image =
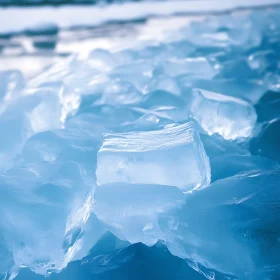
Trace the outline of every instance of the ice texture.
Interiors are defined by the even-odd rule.
[[[280,160],[280,152],[279,143],[280,137],[279,133],[280,123],[279,119],[272,121],[264,126],[263,130],[259,132],[259,134],[251,140],[251,149],[252,153],[273,159],[279,162]]]
[[[280,8],[274,8],[196,17],[177,17],[126,23],[112,23],[92,28],[62,29],[55,24],[48,23],[26,28],[20,33],[0,34],[0,279],[10,280],[43,279],[47,275],[51,280],[88,279],[169,279],[249,280],[280,279],[279,243],[280,229],[279,215],[280,109],[279,19]],[[68,24],[79,19],[72,17]]]
[[[163,233],[159,227],[158,222],[158,215],[174,208],[177,208],[184,203],[184,195],[178,188],[166,185],[137,184],[117,183],[98,186],[95,193],[95,201],[94,212],[99,219],[108,226],[109,229],[120,239],[129,241],[131,243],[141,242],[150,246],[155,244],[159,239],[163,239]]]
[[[171,253],[182,258],[196,259],[201,264],[207,267],[236,276],[240,279],[277,279],[279,275],[279,261],[278,257],[279,249],[279,186],[279,169],[264,172],[260,170],[248,172],[221,180],[214,183],[208,188],[195,192],[186,197],[185,205],[181,209],[163,216],[160,221],[161,228],[168,236],[168,247]]]
[[[245,101],[235,97],[226,96],[221,94],[200,89],[194,89],[192,93],[192,100],[190,103],[190,110],[193,116],[205,131],[210,135],[217,133],[219,134],[228,140],[234,140],[238,138],[247,138],[251,136],[257,117],[254,107]]]
[[[67,161],[68,162],[54,163],[42,162],[31,164],[23,168],[16,168],[8,170],[0,176],[1,204],[0,208],[2,213],[0,225],[1,232],[7,245],[7,249],[13,254],[14,267],[26,266],[40,274],[44,274],[48,271],[61,269],[71,260],[75,259],[78,253],[86,254],[91,248],[95,241],[95,237],[103,234],[103,229],[101,225],[92,234],[89,221],[92,219],[91,214],[91,209],[93,201],[93,194],[91,193],[92,181],[80,167],[75,162]],[[90,241],[80,237],[86,235],[86,231],[91,235]],[[82,244],[84,245],[82,252],[79,250]],[[95,226],[98,226],[98,220],[95,220]]]
[[[14,97],[13,95],[17,93],[19,91],[24,87],[24,79],[20,71],[0,71],[0,101],[3,107],[3,103],[6,102]]]
[[[158,69],[157,71],[162,72],[173,77],[179,76],[182,75],[187,74],[193,77],[194,78],[207,78],[211,79],[216,75],[217,71],[214,66],[212,66],[210,62],[204,57],[194,57],[196,58],[176,59],[171,59],[166,62],[163,63],[162,68]]]
[[[110,183],[124,182],[134,184],[155,184],[176,186],[185,191],[189,191],[209,184],[210,180],[210,170],[209,161],[199,137],[192,122],[179,125],[167,125],[161,130],[145,132],[132,132],[117,134],[105,134],[103,143],[98,153],[98,160],[96,174],[98,186]]]

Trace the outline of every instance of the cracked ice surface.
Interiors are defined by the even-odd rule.
[[[279,144],[280,76],[279,51],[280,9],[268,9],[214,16],[192,22],[167,34],[159,40],[147,40],[143,37],[124,48],[111,50],[96,48],[83,54],[60,57],[59,61],[43,69],[31,79],[24,79],[25,75],[18,70],[0,71],[0,277],[13,278],[26,267],[36,273],[59,279],[74,265],[102,263],[103,267],[97,274],[111,267],[119,267],[132,260],[127,254],[139,245],[127,246],[138,242],[155,247],[146,250],[153,252],[160,242],[173,255],[187,261],[190,267],[187,273],[191,275],[192,268],[208,279],[279,279],[279,238],[280,234],[279,211],[279,171],[280,151]],[[62,31],[55,25],[41,26],[25,30],[25,37],[37,46],[42,34],[52,40],[62,40],[59,36]],[[50,53],[54,54],[53,47],[43,45]],[[100,254],[91,259],[94,252]],[[116,279],[113,271],[110,279]]]

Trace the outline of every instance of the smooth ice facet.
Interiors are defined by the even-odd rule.
[[[210,135],[217,133],[219,134],[228,140],[234,140],[240,138],[247,138],[251,136],[257,117],[254,107],[245,101],[234,97],[230,97],[225,95],[200,89],[195,89],[192,93],[192,99],[190,103],[190,110],[193,116],[204,130]]]
[[[142,93],[137,90],[131,83],[127,82],[118,82],[114,81],[107,84],[106,85],[102,94],[102,95],[99,100],[97,100],[96,104],[120,105],[135,105],[139,103],[140,103],[142,97]]]
[[[174,59],[167,61],[163,63],[162,68],[159,68],[158,71],[163,73],[172,77],[180,76],[186,74],[187,74],[194,78],[206,78],[211,79],[215,76],[217,72],[215,69],[207,59],[208,58],[202,57],[193,57],[195,58],[175,59]]]
[[[152,81],[145,89],[145,91],[146,93],[154,91],[167,91],[175,95],[180,95],[180,89],[175,79],[165,75],[159,75],[159,76],[152,80]]]
[[[107,71],[109,70],[116,65],[116,63],[113,55],[108,51],[101,49],[95,49],[97,50],[93,50],[89,55],[88,60],[89,65],[92,67],[102,71]]]
[[[207,185],[210,181],[210,168],[208,159],[198,135],[192,122],[181,125],[170,125],[165,127],[161,130],[145,132],[133,132],[118,134],[105,134],[103,143],[98,153],[98,161],[96,173],[98,185],[100,185],[117,182],[123,182],[135,184],[155,184],[176,186],[185,191],[189,191],[198,188],[203,185]]]
[[[121,239],[134,243],[141,242],[150,246],[156,243],[159,239],[163,239],[163,234],[158,225],[158,215],[174,208],[178,208],[184,202],[184,195],[179,189],[171,186],[153,185],[148,184],[142,185],[138,184],[116,183],[97,187],[95,194],[95,201],[94,212],[101,221],[106,224],[113,233]]]
[[[279,164],[276,162],[267,158],[263,158],[258,156],[244,155],[223,154],[225,155],[216,157],[212,160],[210,159],[212,173],[211,171],[211,181],[213,182],[219,179],[227,178],[242,172],[253,170],[272,170],[279,167]]]

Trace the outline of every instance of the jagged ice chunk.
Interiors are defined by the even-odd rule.
[[[254,107],[247,102],[238,98],[224,95],[221,94],[200,89],[194,89],[192,92],[192,99],[190,103],[190,110],[193,116],[204,130],[210,135],[217,133],[219,134],[228,140],[234,140],[240,138],[246,138],[250,136],[257,120],[257,116]]]
[[[160,238],[163,239],[163,234],[158,225],[158,214],[166,212],[182,205],[184,201],[184,195],[178,188],[171,186],[145,184],[145,185],[138,184],[116,183],[114,184],[109,184],[97,187],[95,194],[95,203],[94,212],[99,219],[118,237],[123,240],[127,240],[131,243],[141,242],[147,245],[154,245]]]

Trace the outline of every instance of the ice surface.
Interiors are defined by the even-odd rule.
[[[135,60],[137,61],[126,64],[120,65],[114,68],[110,71],[109,75],[111,79],[122,80],[130,83],[135,86],[134,87],[140,91],[144,90],[147,84],[152,81],[154,66],[153,61],[149,60]]]
[[[156,130],[168,124],[171,124],[173,121],[165,116],[154,111],[155,112],[148,112],[136,120],[132,122],[125,123],[124,126],[124,130],[127,131],[145,131]]]
[[[19,272],[18,279],[39,279],[50,274],[50,279],[190,279],[280,279],[279,264],[279,193],[278,189],[280,152],[279,147],[279,83],[279,27],[279,8],[199,17],[176,17],[129,23],[112,23],[93,28],[65,30],[54,24],[45,24],[27,28],[20,34],[0,34],[0,217],[0,277],[11,280]],[[32,69],[35,57],[47,61],[37,75],[24,81],[22,73],[16,68]],[[164,6],[171,8],[171,2],[152,4],[157,12]],[[99,16],[90,14],[91,21],[99,21]],[[60,57],[53,65],[48,57]],[[134,16],[129,11],[121,10],[128,17]],[[98,13],[104,14],[104,10],[98,8]],[[110,20],[121,16],[117,13]],[[70,19],[80,21],[76,16]],[[53,10],[50,17],[57,12]]]
[[[266,157],[271,158],[279,162],[280,158],[279,137],[280,137],[279,133],[280,123],[279,119],[272,121],[268,124],[264,126],[263,130],[254,138],[252,139],[251,144],[251,149],[252,153]]]
[[[210,172],[209,161],[193,124],[192,122],[179,125],[168,125],[161,130],[145,132],[133,132],[118,134],[105,134],[103,143],[98,153],[98,161],[96,174],[98,186],[110,183],[123,182],[135,184],[153,184],[177,186],[185,191],[196,189],[210,182]]]
[[[8,100],[2,104],[2,108],[0,123],[1,128],[0,151],[0,156],[7,159],[14,156],[20,152],[24,144],[31,136],[41,132],[56,129],[63,128],[66,116],[67,116],[68,112],[67,104],[62,104],[60,93],[62,89],[57,87],[55,88],[37,89],[35,94],[23,95],[17,98],[10,100]],[[5,168],[7,161],[3,161],[0,168]]]
[[[216,75],[217,71],[215,69],[205,57],[193,57],[195,58],[175,59],[170,59],[170,60],[163,63],[162,67],[156,70],[156,71],[161,72],[172,77],[187,74],[195,78],[207,78],[211,79],[212,78]]]
[[[180,271],[179,279],[205,280],[205,277],[188,266],[186,261],[173,256],[170,253],[163,244],[157,244],[152,247],[148,247],[140,243],[135,244],[128,247],[123,248],[123,242],[116,238],[111,234],[106,234],[98,243],[89,255],[80,261],[73,262],[64,270],[58,274],[55,273],[48,276],[49,280],[62,280],[66,279],[70,280],[81,279],[96,279],[97,277],[101,280],[109,280],[113,278],[117,280],[126,279],[131,279],[140,280],[145,278],[150,280],[155,279],[169,280]],[[44,280],[38,276],[24,268],[16,278],[16,280],[37,279]]]
[[[161,91],[167,91],[174,94],[175,95],[180,95],[180,89],[178,84],[176,80],[171,77],[164,75],[160,75],[153,79],[152,81],[147,87],[144,92]]]
[[[273,63],[273,64],[277,64],[277,54],[272,49],[268,49],[266,50],[262,50],[257,52],[253,52],[248,58],[248,63],[251,69],[260,71],[261,72],[265,71],[268,66]]]
[[[180,87],[189,88],[198,88],[218,93],[222,93],[226,95],[239,98],[248,101],[249,103],[256,104],[262,97],[266,92],[268,88],[265,82],[261,79],[247,79],[233,77],[229,78],[224,78],[220,77],[213,80],[197,79],[192,79],[188,76],[182,76],[179,80]]]
[[[8,101],[12,99],[14,94],[19,91],[24,87],[24,80],[20,72],[21,71],[0,71],[0,101],[3,107],[3,103]]]
[[[240,138],[246,138],[251,136],[257,117],[254,107],[245,101],[234,97],[227,96],[217,93],[199,89],[195,89],[192,93],[192,100],[190,103],[190,110],[193,116],[207,133],[211,135],[215,133],[219,134],[228,140],[234,140]]]
[[[139,103],[140,103],[142,96],[141,92],[136,89],[133,85],[128,82],[119,82],[113,81],[113,82],[106,84],[104,91],[101,97],[96,103],[97,104],[119,105],[135,105]]]
[[[246,18],[242,16],[233,16],[229,19],[226,19],[225,16],[221,16],[220,22],[210,21],[212,20],[207,20],[203,22],[195,22],[191,23],[188,27],[183,30],[183,34],[190,42],[199,47],[203,47],[207,46],[211,47],[234,48],[238,48],[249,49],[258,46],[261,42],[261,35],[258,29],[254,28],[252,22],[248,21],[246,23]],[[223,26],[223,28],[219,27]]]
[[[280,98],[279,93],[270,91],[269,90],[255,106],[258,117],[258,121],[261,122],[269,122],[273,120],[277,120],[279,117],[280,102]]]
[[[160,117],[172,120],[174,122],[178,122],[187,121],[189,118],[189,110],[186,101],[180,96],[178,96],[168,91],[168,87],[166,90],[158,90],[152,91],[146,94],[142,99],[142,107],[146,109],[147,112],[152,113]]]
[[[116,65],[115,59],[113,55],[108,51],[100,49],[95,49],[89,54],[88,61],[89,65],[94,68],[102,71],[106,71],[109,70]]]
[[[190,258],[205,266],[236,276],[240,279],[277,279],[279,275],[278,257],[279,249],[279,195],[279,169],[272,171],[253,171],[217,181],[205,189],[193,193],[186,197],[186,204],[181,209],[163,216],[160,220],[160,228],[169,236],[167,245],[171,253],[182,258]]]
[[[238,143],[237,142],[225,140],[223,137],[218,134],[213,135],[209,136],[208,134],[202,133],[201,132],[200,137],[200,138],[204,146],[205,150],[207,154],[210,159],[220,156],[223,156],[227,154],[238,155],[250,155],[250,153],[245,147],[238,145]]]
[[[244,147],[238,145],[238,143],[226,140],[219,135],[211,136],[205,134],[201,134],[200,137],[203,144],[206,152],[209,158],[211,169],[211,182],[232,176],[242,172],[253,170],[272,170],[280,167],[277,161],[259,156],[252,156],[248,150]]]
[[[265,80],[268,86],[268,89],[275,92],[280,92],[280,71],[278,70],[279,71],[270,72],[265,75]]]
[[[1,184],[0,182],[1,199],[0,208],[2,213],[0,227],[9,251],[12,253],[15,267],[26,266],[30,268],[37,273],[44,274],[48,271],[60,269],[68,264],[67,263],[75,258],[82,244],[84,245],[85,254],[93,246],[94,238],[92,234],[90,241],[86,240],[89,244],[85,242],[86,231],[90,234],[90,228],[87,223],[90,219],[93,196],[91,192],[92,185],[92,181],[76,163],[69,161],[68,162],[54,163],[41,162],[29,165],[24,168],[16,168],[8,170],[0,176]],[[98,226],[98,219],[95,222],[95,236],[99,237],[103,234],[102,225]]]
[[[263,158],[258,156],[242,155],[224,154],[224,155],[213,158],[210,162],[212,172],[211,173],[211,178],[212,182],[216,181],[216,180],[225,178],[230,177],[241,172],[253,170],[272,170],[278,168],[279,164],[276,162],[267,158]]]
[[[160,239],[164,239],[161,231],[158,225],[158,215],[165,212],[178,207],[183,204],[184,196],[182,192],[175,187],[170,186],[143,184],[114,183],[114,184],[103,185],[98,187],[95,193],[95,201],[94,212],[100,220],[106,224],[111,231],[120,239],[129,241],[131,243],[141,242],[150,246],[155,244]]]

